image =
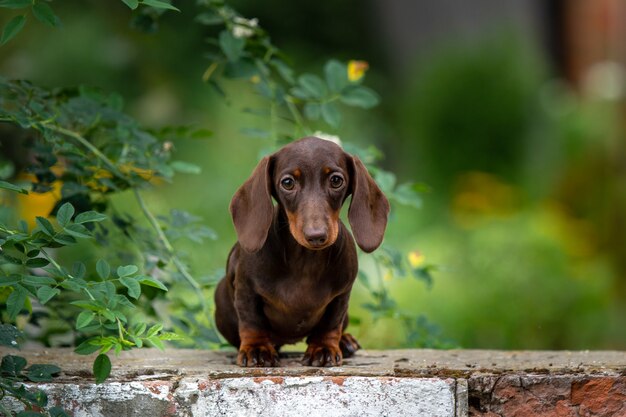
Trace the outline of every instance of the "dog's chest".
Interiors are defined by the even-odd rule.
[[[259,292],[264,302],[263,310],[265,314],[272,324],[274,328],[282,333],[307,333],[321,318],[327,306],[338,294],[334,285],[328,281],[332,279],[319,268],[315,271],[304,268],[297,271],[285,271],[286,273],[273,277],[269,286],[265,284]]]

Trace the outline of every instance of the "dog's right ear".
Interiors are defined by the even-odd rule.
[[[266,240],[273,216],[273,206],[271,194],[272,184],[270,171],[271,167],[271,157],[267,156],[262,159],[246,182],[235,192],[230,204],[230,210],[240,245],[246,252],[256,252],[262,248]]]

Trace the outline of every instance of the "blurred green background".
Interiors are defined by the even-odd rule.
[[[423,317],[423,329],[434,341],[422,345],[515,349],[626,349],[626,163],[624,127],[625,10],[615,1],[512,1],[482,0],[469,5],[460,1],[329,1],[241,0],[231,2],[244,15],[257,18],[300,71],[320,72],[327,58],[366,60],[370,66],[366,83],[379,92],[383,103],[373,111],[351,111],[336,132],[321,124],[320,129],[361,145],[375,144],[387,155],[382,167],[397,173],[399,180],[423,181],[430,187],[421,210],[397,207],[385,239],[406,252],[418,252],[438,267],[432,287],[411,279],[388,282],[401,307]],[[132,28],[130,11],[119,1],[73,0],[53,3],[63,27],[53,30],[31,20],[19,36],[0,49],[0,74],[8,78],[23,78],[48,87],[86,85],[122,94],[126,110],[147,126],[192,125],[213,130],[210,140],[177,142],[177,157],[202,166],[201,176],[179,176],[173,185],[162,184],[146,197],[157,213],[179,208],[200,216],[220,235],[217,241],[186,247],[193,271],[202,276],[223,267],[229,250],[236,239],[227,209],[232,194],[251,172],[267,142],[241,133],[243,128],[267,126],[267,121],[242,112],[244,108],[263,103],[245,83],[226,83],[226,100],[200,80],[209,62],[204,56],[206,28],[192,22],[197,10],[193,0],[174,1],[181,13],[165,13],[152,34]],[[352,331],[367,349],[407,346],[401,327],[392,319],[371,320],[362,305],[370,295],[360,286],[354,288],[350,313],[363,319]],[[118,203],[132,212],[134,202],[120,196]],[[12,15],[4,11],[0,23],[5,23]],[[364,255],[364,270],[370,268]]]

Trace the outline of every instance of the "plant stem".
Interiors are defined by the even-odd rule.
[[[121,322],[119,318],[116,318],[117,323],[118,327],[119,338],[122,342],[123,341],[125,340],[123,334],[123,328]]]
[[[74,139],[90,151],[100,159],[111,171],[115,175],[122,179],[128,183],[128,178],[117,168],[116,164],[112,161],[105,155],[96,147],[83,137],[77,133],[73,131],[60,127],[48,124],[44,126],[50,130],[63,134]]]
[[[301,116],[298,110],[293,101],[293,98],[290,96],[286,96],[285,101],[290,112],[294,118],[294,120],[299,130],[303,130],[304,124]]]
[[[76,279],[70,274],[66,274],[63,270],[61,266],[42,248],[40,248],[40,253],[42,253],[47,260],[63,275],[68,277],[71,279]],[[85,286],[84,290],[87,294],[91,300],[95,300],[95,299],[88,289]]]
[[[143,213],[157,234],[161,242],[165,248],[172,261],[180,273],[185,279],[194,289],[204,310],[207,308],[200,286],[190,274],[185,266],[175,253],[175,251],[169,240],[163,231],[156,218],[149,210],[143,198],[137,189],[133,189],[137,201]]]
[[[166,235],[163,232],[156,218],[147,207],[139,191],[135,188],[131,187],[135,195],[137,201],[144,215],[152,226],[175,266],[188,283],[192,286],[198,297],[203,309],[207,308],[200,286],[190,274],[185,266],[176,255],[174,249]],[[128,178],[117,168],[116,164],[105,155],[96,147],[78,133],[64,128],[52,125],[46,125],[46,128],[70,137],[74,139],[90,151],[102,161],[111,171],[115,175],[126,182],[130,184]]]

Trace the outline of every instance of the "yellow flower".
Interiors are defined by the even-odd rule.
[[[424,265],[425,261],[425,256],[418,251],[413,251],[408,254],[408,261],[412,268],[418,268]]]
[[[350,60],[348,63],[348,79],[352,82],[356,82],[360,80],[368,69],[370,65],[365,61]]]
[[[17,196],[17,207],[20,217],[26,220],[30,227],[34,227],[36,216],[48,217],[58,201],[61,199],[61,194],[62,182],[57,180],[50,184],[52,190],[42,193],[31,192],[27,195],[19,194]],[[36,178],[30,174],[20,175],[20,179],[26,179],[30,181],[36,181]]]

